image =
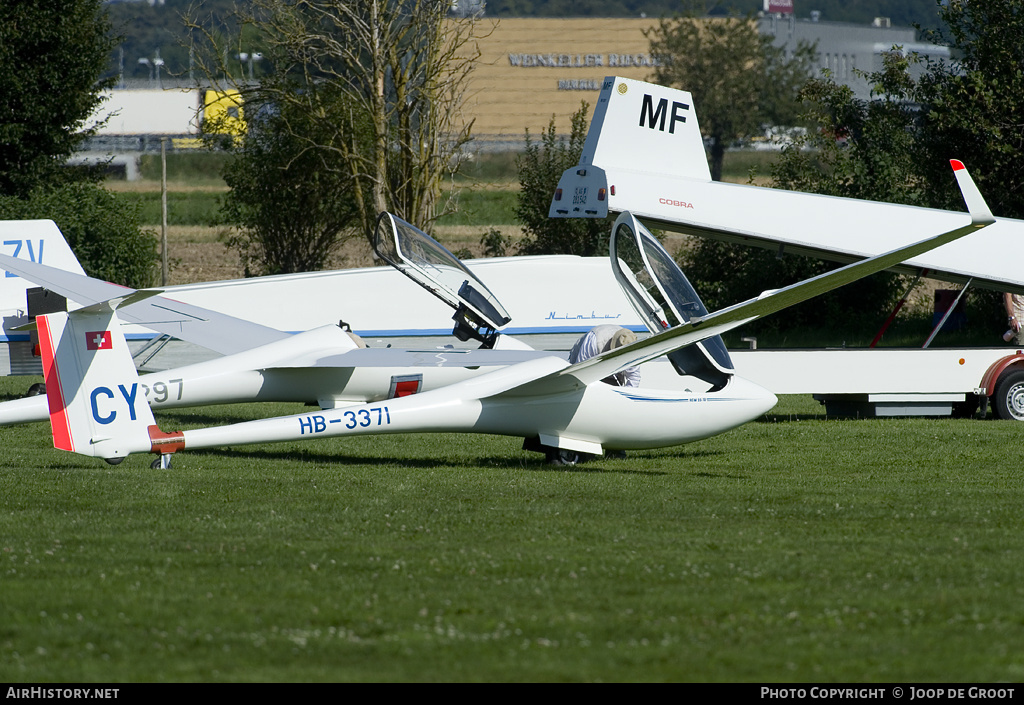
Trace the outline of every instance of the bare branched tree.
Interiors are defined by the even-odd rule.
[[[371,230],[379,212],[386,209],[426,229],[448,206],[440,201],[445,178],[456,168],[465,144],[471,139],[472,122],[462,111],[474,62],[478,55],[479,19],[448,17],[448,3],[431,0],[252,0],[237,8],[231,33],[213,29],[197,4],[186,18],[192,31],[195,61],[200,71],[223,88],[239,90],[249,118],[261,110],[304,116],[292,133],[311,150],[333,153],[322,161],[347,171],[363,231]],[[260,81],[251,81],[235,57],[257,45],[262,53]],[[310,131],[309,120],[318,126]]]

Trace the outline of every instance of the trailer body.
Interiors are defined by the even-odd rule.
[[[810,394],[825,405],[828,415],[869,417],[970,415],[990,405],[997,418],[1024,420],[1024,379],[1015,386],[1010,380],[1024,376],[1024,350],[1005,346],[981,348],[898,348],[763,350],[730,351],[738,373],[777,394]]]

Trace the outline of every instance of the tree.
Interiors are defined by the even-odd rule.
[[[356,219],[353,186],[334,149],[309,149],[309,139],[329,146],[337,134],[317,135],[316,130],[323,126],[303,112],[295,114],[295,105],[287,104],[278,110],[252,120],[248,135],[238,143],[224,171],[225,180],[230,189],[225,199],[223,209],[228,221],[239,225],[239,233],[228,240],[228,245],[239,251],[246,275],[295,273],[323,269],[336,246],[355,233],[352,226]],[[301,139],[295,135],[300,130],[305,136]]]
[[[471,122],[462,112],[469,73],[479,53],[473,40],[477,25],[475,18],[448,19],[448,3],[420,0],[253,0],[238,18],[241,27],[231,47],[194,16],[189,20],[195,43],[212,51],[196,53],[199,68],[212,77],[226,76],[240,90],[246,105],[278,110],[283,114],[307,116],[295,126],[282,125],[294,139],[310,150],[335,154],[318,168],[338,162],[349,180],[360,224],[365,232],[371,232],[379,212],[386,209],[425,229],[446,209],[440,198],[445,177],[456,169],[463,146],[470,138]],[[256,85],[229,74],[229,56],[254,49],[238,43],[243,35],[259,42],[265,63],[273,67],[273,73]]]
[[[883,69],[868,76],[874,87],[869,99],[857,99],[848,86],[835,83],[829,75],[809,80],[798,94],[806,107],[801,119],[815,127],[785,148],[772,166],[773,185],[780,188],[844,197],[924,206],[924,196],[918,168],[920,156],[912,127],[917,120],[918,110],[912,99],[914,88],[908,72],[913,59],[898,52],[889,52],[883,58]]]
[[[110,53],[116,44],[101,0],[70,0],[59,3],[8,2],[0,4],[0,64],[6,68],[0,74],[0,194],[25,197],[39,185],[69,179],[64,165],[88,133],[84,123],[101,103],[101,91],[114,80],[98,80],[108,65]]]
[[[944,208],[963,209],[960,195],[948,173],[948,158],[960,158],[967,163],[994,213],[1002,217],[1024,218],[1024,188],[1019,177],[1024,150],[1024,37],[1024,0],[987,0],[983,2],[938,2],[939,15],[947,29],[926,32],[927,39],[950,45],[954,60],[950,62],[927,61],[927,70],[917,83],[912,95],[921,108],[915,134],[915,146],[920,149],[919,170],[925,191],[924,199],[927,205]]]
[[[883,70],[867,77],[875,85],[871,101],[858,101],[827,79],[810,84],[803,94],[809,105],[808,116],[822,128],[808,134],[806,142],[785,151],[773,171],[776,186],[808,191],[963,211],[962,198],[949,172],[949,158],[961,158],[967,163],[994,213],[1003,217],[1024,217],[1024,193],[1017,174],[1024,155],[1024,72],[1024,47],[1019,40],[1024,30],[1024,0],[990,0],[984,3],[937,3],[939,17],[947,29],[927,32],[928,39],[948,42],[955,60],[948,62],[932,60],[895,51],[887,55]],[[994,328],[1003,314],[996,292],[970,291],[969,304],[982,313],[974,319]],[[911,79],[911,67],[924,64],[920,79]]]
[[[26,198],[0,195],[0,220],[30,219],[49,219],[55,222],[86,272],[92,276],[134,288],[145,288],[153,285],[159,255],[156,238],[141,229],[138,203],[131,203],[96,184],[77,182],[36,189]]]
[[[563,171],[577,164],[581,155],[586,136],[588,107],[586,103],[571,117],[571,132],[567,141],[557,136],[554,115],[540,142],[532,141],[527,130],[524,153],[517,158],[520,186],[516,215],[526,234],[526,239],[520,243],[519,252],[527,255],[548,254],[570,254],[589,256],[605,254],[608,250],[608,236],[611,219],[553,219],[548,217],[551,199]]]
[[[1024,30],[1024,0],[992,0],[984,3],[938,3],[940,17],[947,29],[928,32],[929,39],[949,41],[953,61],[940,61],[896,51],[887,54],[882,71],[867,75],[874,86],[871,101],[857,101],[827,78],[811,83],[803,94],[809,109],[808,118],[821,127],[793,149],[787,150],[775,173],[778,186],[949,209],[963,209],[961,195],[949,175],[948,160],[956,157],[978,165],[971,171],[996,215],[1024,218],[1024,192],[1017,177],[1024,148],[1024,45],[1018,40]],[[911,67],[924,65],[919,80],[911,78]],[[798,156],[799,147],[811,147],[814,151]]]
[[[0,73],[0,219],[45,218],[55,220],[87,274],[136,288],[152,285],[157,260],[156,239],[140,228],[137,208],[99,186],[100,169],[73,169],[65,165],[91,130],[84,125],[101,103],[101,93],[114,79],[101,80],[116,42],[102,0],[71,0],[59,3],[0,3],[0,63],[7,69]]]
[[[703,4],[691,2],[687,12],[672,19],[661,19],[658,25],[644,34],[650,39],[651,53],[660,60],[653,77],[655,83],[681,88],[690,92],[699,113],[702,133],[709,138],[712,180],[721,180],[724,152],[730,143],[759,133],[765,124],[792,125],[796,117],[796,96],[798,88],[810,74],[810,66],[815,54],[814,48],[802,42],[791,58],[787,58],[781,48],[773,46],[771,37],[761,35],[752,20],[735,17],[725,18],[703,18]]]

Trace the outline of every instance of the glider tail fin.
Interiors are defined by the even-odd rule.
[[[606,217],[609,211],[618,212],[630,210],[629,199],[650,188],[639,172],[648,172],[661,180],[677,178],[709,182],[711,175],[692,97],[689,92],[621,77],[606,77],[603,84],[578,165],[563,172],[549,209],[549,217]],[[679,194],[665,193],[667,200],[678,203]]]
[[[130,453],[150,450],[149,429],[155,422],[146,398],[146,387],[141,384],[114,308],[116,304],[110,302],[68,313],[60,312],[39,316],[37,320],[50,418],[55,448],[95,457],[103,457],[114,464]]]
[[[52,220],[20,220],[4,221],[0,220],[0,254],[4,254],[23,260],[39,263],[45,263],[65,271],[84,274],[81,266],[58,227]],[[36,285],[11,272],[0,268],[0,311],[9,311],[26,310],[26,290]]]

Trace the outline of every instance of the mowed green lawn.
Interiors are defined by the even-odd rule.
[[[271,445],[179,454],[171,470],[151,470],[148,457],[136,456],[117,466],[53,450],[45,424],[0,430],[0,681],[474,681],[987,682],[1024,680],[1024,493],[1020,460],[1024,426],[1010,422],[941,419],[833,420],[808,397],[788,397],[765,419],[707,441],[566,468],[547,467],[515,439],[449,435],[411,435]],[[235,421],[297,407],[245,405],[161,416],[164,428]],[[0,381],[8,397],[28,386],[23,379]]]

